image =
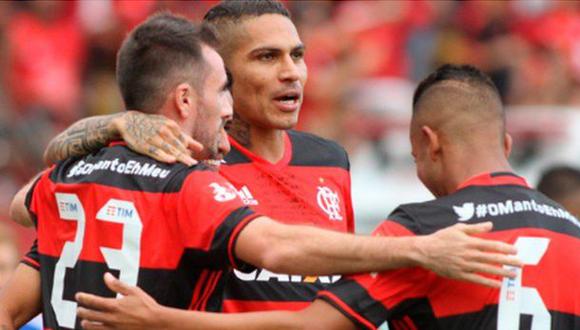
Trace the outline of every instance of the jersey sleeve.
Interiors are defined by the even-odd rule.
[[[367,329],[378,329],[388,322],[394,325],[399,322],[409,322],[403,316],[410,303],[414,299],[420,299],[425,296],[429,286],[431,274],[419,267],[414,267],[377,273],[369,273],[346,276],[327,290],[319,292],[317,298],[325,301],[341,312],[360,328]],[[380,236],[405,236],[414,235],[411,231],[395,221],[387,220],[376,229],[373,235]]]
[[[345,205],[345,211],[347,219],[347,230],[350,234],[355,232],[355,224],[353,207],[352,203],[351,186],[350,163],[348,155],[344,150],[347,164],[347,175],[346,182],[343,187],[343,193]]]
[[[193,252],[191,261],[195,266],[213,269],[223,269],[230,266],[246,271],[253,269],[253,267],[237,259],[234,252],[235,243],[240,232],[250,221],[260,216],[243,204],[235,188],[224,178],[214,171],[197,171],[191,173],[186,180],[182,189],[178,209],[178,222],[181,234],[186,250]]]
[[[37,225],[37,203],[39,199],[38,195],[39,195],[37,187],[38,187],[40,182],[47,176],[51,169],[47,169],[38,176],[34,181],[26,195],[25,202],[26,209],[28,210],[35,225]]]
[[[40,261],[38,251],[38,247],[37,240],[35,240],[32,245],[29,251],[22,257],[21,262],[22,263],[26,264],[37,270],[40,270]]]

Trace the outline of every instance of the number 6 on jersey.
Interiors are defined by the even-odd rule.
[[[526,287],[522,287],[522,268],[513,268],[517,275],[514,279],[503,279],[500,295],[498,311],[498,317],[497,330],[518,330],[520,323],[520,314],[532,315],[532,330],[549,330],[551,325],[551,316],[536,288]],[[532,237],[519,237],[515,243],[518,253],[517,257],[526,265],[537,265],[540,261],[546,252],[550,241],[548,238]]]

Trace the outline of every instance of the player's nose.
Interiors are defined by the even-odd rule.
[[[285,81],[292,81],[290,82],[296,81],[300,79],[300,69],[297,64],[291,56],[288,55],[283,58],[280,68],[279,76],[280,80]]]
[[[228,154],[231,148],[229,141],[227,132],[222,128],[220,135],[220,140],[218,144],[218,150],[220,154],[220,155],[224,156]]]

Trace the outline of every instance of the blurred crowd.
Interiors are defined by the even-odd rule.
[[[441,63],[473,63],[493,77],[511,114],[510,127],[519,143],[514,160],[523,164],[536,154],[543,141],[561,137],[569,138],[563,125],[578,119],[580,107],[580,1],[519,0],[510,1],[285,1],[307,49],[306,60],[310,74],[299,128],[337,140],[345,146],[353,159],[353,176],[364,171],[361,181],[355,180],[355,207],[357,198],[365,199],[364,175],[387,171],[400,162],[413,173],[408,147],[406,130],[411,108],[411,97],[416,83]],[[124,108],[116,86],[114,69],[116,52],[127,31],[156,11],[166,9],[198,21],[216,1],[103,1],[13,1],[0,3],[0,220],[5,217],[9,202],[17,188],[43,168],[42,154],[49,140],[64,128],[82,117],[120,111]],[[370,165],[378,171],[366,170]]]

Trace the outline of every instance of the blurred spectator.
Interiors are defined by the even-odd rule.
[[[556,166],[546,170],[542,175],[538,185],[538,190],[559,203],[577,217],[580,217],[580,171],[579,169],[567,166]]]
[[[569,115],[580,110],[580,1],[521,0],[505,1],[431,1],[427,0],[375,1],[284,1],[307,48],[306,60],[309,70],[299,128],[336,140],[345,145],[357,169],[358,161],[376,167],[374,174],[389,177],[391,170],[412,167],[407,136],[411,94],[416,83],[443,62],[475,64],[489,74],[497,85],[508,109],[508,127],[516,139],[514,158],[519,169],[538,168],[531,165],[543,149],[577,151],[576,145],[562,149],[561,145],[580,127],[579,116]],[[47,142],[67,124],[84,116],[116,112],[123,108],[115,77],[115,57],[121,41],[128,30],[156,11],[171,10],[198,22],[217,1],[102,0],[94,1],[0,1],[0,208],[17,188],[43,167],[41,157]],[[373,191],[367,187],[353,188],[358,191]],[[394,206],[403,200],[393,200]],[[6,212],[0,209],[0,219]]]

